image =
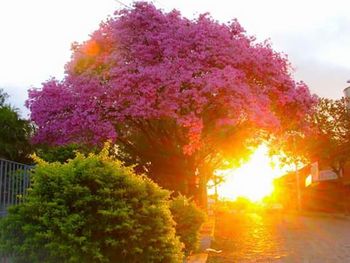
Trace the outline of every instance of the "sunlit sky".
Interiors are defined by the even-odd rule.
[[[295,71],[295,79],[304,80],[309,86],[312,92],[324,97],[340,98],[350,76],[350,1],[342,0],[325,1],[279,0],[220,0],[213,1],[207,0],[196,1],[192,0],[154,0],[155,5],[168,11],[175,8],[181,11],[183,15],[190,18],[195,17],[200,13],[209,12],[216,19],[222,22],[226,22],[236,17],[250,35],[254,35],[261,41],[269,38],[273,44],[274,49],[288,54]],[[52,76],[62,78],[64,70],[64,64],[70,59],[70,46],[73,41],[80,42],[88,38],[89,33],[98,28],[98,23],[123,5],[115,0],[0,0],[0,88],[4,88],[11,96],[11,103],[18,107],[26,116],[27,112],[23,105],[27,95],[27,88],[32,87],[39,87],[41,83]],[[121,0],[124,4],[131,5],[133,1],[127,0]]]
[[[217,175],[224,177],[224,183],[219,185],[218,186],[218,190],[219,198],[234,200],[239,197],[244,197],[248,198],[252,201],[261,201],[266,196],[270,195],[274,191],[273,182],[274,179],[283,175],[292,168],[288,166],[281,166],[277,158],[269,157],[267,144],[261,144],[257,149],[250,157],[248,161],[238,168],[234,167],[230,169],[220,170],[216,171]],[[210,188],[209,194],[213,194],[214,189]]]

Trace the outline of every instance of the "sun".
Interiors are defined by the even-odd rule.
[[[270,158],[268,154],[268,145],[262,144],[257,148],[248,161],[238,168],[234,169],[234,168],[216,171],[217,175],[223,175],[226,181],[218,186],[218,192],[219,198],[234,200],[240,197],[244,197],[256,202],[261,200],[272,193],[274,189],[273,180],[285,173],[285,169],[279,167],[278,160]]]

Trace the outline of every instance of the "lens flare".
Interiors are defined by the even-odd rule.
[[[224,199],[236,200],[239,197],[244,197],[256,202],[261,200],[272,193],[274,189],[273,180],[285,173],[285,169],[280,168],[277,160],[271,160],[268,154],[268,149],[267,145],[263,144],[257,148],[248,161],[238,168],[234,169],[216,170],[217,175],[223,176],[226,180],[222,184],[218,185],[218,192],[219,198]]]
[[[98,43],[96,41],[92,40],[92,41],[87,42],[85,46],[84,47],[84,52],[89,56],[96,56],[100,51],[100,47]]]

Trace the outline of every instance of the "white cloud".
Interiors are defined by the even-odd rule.
[[[70,46],[73,41],[82,41],[88,38],[89,34],[98,28],[99,23],[103,20],[117,8],[119,7],[114,0],[107,1],[77,0],[72,1],[66,0],[55,1],[53,0],[34,0],[30,1],[22,0],[0,0],[0,87],[4,88],[11,96],[11,101],[18,107],[23,108],[24,101],[27,96],[27,89],[32,86],[38,86],[44,81],[53,76],[59,78],[63,76],[65,63],[70,59]]]
[[[153,0],[156,5],[168,11],[175,8],[181,11],[186,17],[196,17],[199,13],[210,12],[215,19],[224,22],[237,18],[250,35],[256,35],[260,41],[270,38],[275,49],[288,54],[293,65],[296,70],[296,77],[303,79],[310,85],[311,90],[323,96],[339,98],[342,90],[346,85],[345,81],[350,78],[350,22],[348,12],[350,8],[350,1],[343,0],[324,1],[304,0],[238,0],[234,1],[226,0],[204,0],[200,1],[190,0]],[[63,77],[64,65],[70,58],[70,46],[73,41],[84,41],[92,31],[98,28],[98,23],[121,6],[118,1],[112,0],[31,0],[0,0],[0,86],[12,95],[12,102],[18,107],[23,108],[24,101],[27,95],[26,90],[31,86],[37,86],[52,76],[59,78]],[[132,1],[128,0],[120,0],[130,6]]]

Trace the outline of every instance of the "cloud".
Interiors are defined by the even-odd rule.
[[[26,115],[27,111],[24,106],[24,102],[27,97],[27,89],[33,86],[40,87],[41,83],[53,76],[58,78],[62,78],[64,73],[64,66],[70,57],[70,46],[73,41],[83,41],[88,38],[88,35],[98,28],[100,22],[105,19],[116,10],[119,6],[114,0],[97,1],[75,0],[62,0],[58,1],[52,0],[34,0],[30,1],[16,0],[9,1],[0,1],[0,87],[10,94],[10,101]]]
[[[350,70],[344,67],[322,63],[318,61],[308,61],[301,64],[300,62],[295,74],[296,78],[304,81],[309,87],[312,92],[322,97],[326,97],[336,99],[340,99],[343,95],[343,90],[350,85],[345,82],[349,79],[350,74]]]
[[[333,98],[339,98],[343,95],[342,91],[347,86],[346,82],[350,77],[350,26],[349,28],[350,20],[347,16],[332,16],[302,31],[288,31],[275,33],[272,37],[276,48],[286,53],[294,68],[296,78],[305,81],[313,92],[321,96]]]
[[[347,12],[350,8],[350,1],[342,0],[325,1],[321,0],[293,0],[288,1],[274,0],[239,0],[235,1],[223,0],[212,1],[210,0],[196,1],[180,0],[176,1],[164,0],[155,0],[155,4],[167,10],[175,8],[181,11],[186,17],[197,17],[199,13],[210,12],[214,19],[224,22],[237,18],[250,35],[256,35],[259,41],[270,38],[274,48],[287,54],[295,70],[295,78],[304,80],[310,87],[312,91],[320,95],[335,98],[342,96],[342,90],[346,85],[346,80],[350,79],[350,17]],[[35,0],[31,1],[13,0],[11,1],[0,1],[0,68],[0,87],[4,88],[11,96],[11,101],[24,112],[27,112],[23,105],[27,95],[27,89],[33,86],[37,87],[51,76],[62,78],[64,65],[70,58],[70,44],[74,41],[82,41],[88,38],[89,33],[96,29],[100,21],[104,19],[115,10],[123,7],[113,0],[97,1],[75,0],[63,0],[59,1],[49,0]],[[131,5],[132,0],[123,0],[124,3]]]

